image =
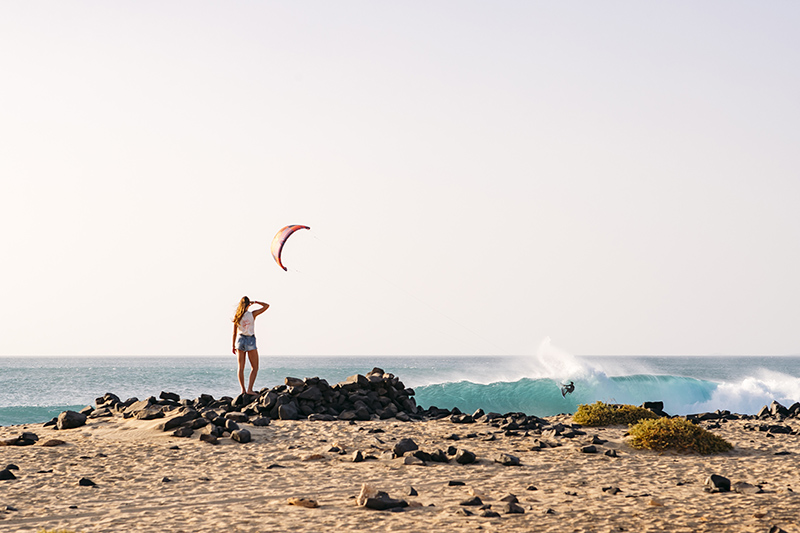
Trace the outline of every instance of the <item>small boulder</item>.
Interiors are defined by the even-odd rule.
[[[177,403],[180,402],[180,397],[178,394],[170,392],[166,392],[162,391],[159,396],[162,400],[165,400]]]
[[[408,503],[402,499],[394,499],[384,492],[379,492],[377,496],[373,498],[367,498],[364,506],[371,509],[378,510],[386,510],[398,508],[404,508],[408,506]]]
[[[248,429],[241,428],[243,429],[237,429],[231,432],[231,439],[238,442],[243,444],[251,441],[251,434]]]
[[[204,433],[200,435],[199,440],[206,442],[210,444],[215,444],[213,445],[219,444],[219,442],[216,436],[209,434]]]
[[[0,480],[12,480],[17,479],[15,475],[12,473],[10,469],[6,468],[1,470],[0,471]]]
[[[505,514],[525,514],[525,509],[518,504],[513,502],[508,502],[503,505],[502,510]]]
[[[471,498],[463,501],[459,503],[459,505],[464,506],[479,506],[483,505],[483,501],[477,496],[475,496]]]
[[[706,479],[705,484],[705,490],[712,493],[727,492],[731,491],[731,484],[730,480],[720,475],[712,474]]]
[[[494,458],[494,462],[498,463],[504,466],[520,466],[520,461],[518,457],[508,454],[502,453]]]
[[[412,439],[408,438],[403,438],[394,445],[393,451],[397,457],[401,457],[406,453],[410,451],[414,451],[419,449],[417,444]]]
[[[74,411],[68,410],[63,412],[58,416],[56,426],[59,430],[72,429],[85,425],[87,419],[86,415]]]
[[[194,431],[191,427],[183,426],[175,430],[172,434],[173,436],[181,438],[185,438],[190,437]]]
[[[79,481],[79,486],[96,486],[96,483],[89,479],[84,477],[82,477]]]
[[[455,457],[456,462],[460,464],[470,464],[476,462],[476,456],[474,453],[464,449],[459,449],[456,454]]]

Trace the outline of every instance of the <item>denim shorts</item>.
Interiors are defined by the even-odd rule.
[[[237,350],[246,351],[244,352],[255,350],[257,349],[255,336],[246,336],[239,334],[237,341]]]

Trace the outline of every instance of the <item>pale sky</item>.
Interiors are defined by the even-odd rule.
[[[137,2],[3,2],[0,6],[0,355],[223,355],[230,352],[233,308],[243,294],[273,305],[255,324],[261,355],[530,355],[546,337],[568,353],[584,355],[799,354],[800,338],[800,5],[790,2],[542,2],[409,1]],[[284,253],[285,273],[268,254],[272,235],[288,223],[312,226],[290,238]]]

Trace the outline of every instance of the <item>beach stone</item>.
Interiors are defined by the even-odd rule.
[[[607,487],[603,487],[601,491],[614,495],[622,491],[617,487],[613,486],[609,486]]]
[[[267,417],[258,417],[254,419],[251,422],[253,426],[261,427],[265,427],[269,425],[271,421],[271,419]]]
[[[472,516],[475,514],[470,511],[462,507],[458,509],[455,513],[456,514],[466,516]]]
[[[327,414],[319,414],[316,413],[308,415],[308,420],[313,421],[322,421],[331,422],[336,420],[337,418],[331,415]]]
[[[408,414],[402,411],[399,411],[395,416],[396,419],[400,421],[407,422],[411,420]]]
[[[502,507],[502,511],[506,514],[524,514],[525,512],[524,508],[514,502],[506,502]]]
[[[731,484],[730,480],[720,475],[712,474],[706,479],[705,484],[705,490],[712,493],[729,492],[731,488]]]
[[[297,399],[306,400],[313,402],[322,401],[323,397],[322,391],[316,386],[313,386],[308,388],[304,391],[297,395]]]
[[[74,411],[68,410],[59,414],[56,425],[59,430],[72,429],[85,425],[87,419],[86,415]]]
[[[393,451],[397,457],[401,457],[406,453],[410,451],[414,451],[419,449],[418,446],[413,439],[407,438],[403,438],[397,442],[393,448]]]
[[[448,486],[465,486],[465,482],[461,481],[454,480],[450,480],[449,482],[448,480]]]
[[[62,440],[58,439],[47,439],[49,440],[43,442],[40,446],[48,447],[52,447],[66,444],[66,442]]]
[[[12,480],[17,479],[15,475],[13,474],[9,468],[5,468],[5,469],[0,470],[0,480]]]
[[[168,483],[172,481],[171,479],[165,476],[164,476],[161,481],[163,483]]]
[[[617,451],[614,449],[610,449],[606,451],[604,455],[614,458],[617,458],[618,456]]]
[[[461,424],[470,424],[475,422],[474,418],[470,415],[464,414],[455,414],[457,415],[452,415],[450,419],[452,423]]]
[[[424,461],[414,455],[408,455],[403,458],[403,464],[408,465],[414,465],[421,466],[425,464]]]
[[[210,444],[215,444],[213,445],[219,444],[219,442],[216,436],[209,434],[204,433],[200,435],[199,440],[206,442]]]
[[[201,416],[196,410],[186,407],[181,407],[174,410],[172,415],[163,422],[159,423],[155,428],[162,431],[168,431],[190,422]]]
[[[89,479],[84,477],[82,477],[79,481],[79,486],[96,486],[96,483]]]
[[[581,452],[584,453],[589,453],[591,454],[598,453],[598,449],[593,445],[589,445],[581,448]]]
[[[206,426],[210,423],[206,418],[202,417],[198,417],[189,423],[188,426],[192,429],[200,429]]]
[[[500,464],[504,466],[520,466],[520,461],[518,457],[506,453],[502,453],[494,458],[494,462]]]
[[[479,506],[483,505],[483,504],[482,500],[477,496],[475,496],[471,498],[460,502],[459,505],[464,506]]]
[[[169,401],[176,402],[176,403],[180,401],[180,396],[176,393],[160,391],[159,398]]]
[[[282,405],[278,406],[278,417],[282,420],[298,420],[299,416],[298,410],[296,405],[292,403],[287,403]]]
[[[773,525],[768,531],[768,533],[788,533],[788,532],[776,525]]]
[[[191,427],[183,426],[175,430],[172,434],[173,436],[181,438],[186,438],[192,435],[194,431]]]
[[[235,431],[239,429],[239,425],[235,422],[233,420],[227,419],[226,419],[225,423],[224,428],[226,431],[231,432]]]
[[[737,482],[732,484],[731,488],[736,492],[742,494],[760,494],[764,492],[760,486],[753,485],[745,482]]]
[[[111,410],[107,407],[103,406],[96,409],[91,412],[87,417],[92,419],[110,417],[114,416]]]
[[[377,496],[372,498],[367,498],[364,506],[371,509],[378,510],[387,510],[397,508],[404,508],[408,506],[408,503],[402,499],[394,499],[384,492],[379,492]]]
[[[405,492],[405,494],[408,496],[418,496],[418,492],[417,491],[413,486],[408,486]]]
[[[232,411],[225,414],[223,417],[234,422],[241,423],[248,422],[249,418],[246,414],[238,411]]]
[[[498,499],[500,501],[508,503],[519,503],[517,496],[513,494],[510,493]]]
[[[500,518],[501,515],[498,513],[489,509],[486,509],[481,512],[480,516],[486,518]]]
[[[769,407],[769,411],[772,416],[776,417],[780,416],[781,417],[787,417],[791,415],[788,409],[777,401],[772,401]]]
[[[355,452],[354,452],[351,458],[352,462],[357,463],[362,462],[364,461],[364,457],[361,451],[357,451]]]
[[[152,406],[138,411],[134,414],[134,418],[138,420],[151,420],[161,418],[165,416],[161,408],[156,406]]]
[[[464,449],[459,449],[455,455],[455,459],[457,463],[462,464],[470,464],[476,462],[476,457],[474,453]]]
[[[231,432],[231,439],[238,442],[243,444],[251,441],[251,434],[249,430],[242,428],[243,429],[238,429]]]
[[[305,384],[304,380],[298,378],[290,377],[286,377],[284,381],[285,385],[288,387],[295,387],[302,388]]]

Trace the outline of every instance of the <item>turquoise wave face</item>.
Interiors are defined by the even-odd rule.
[[[646,401],[663,401],[667,412],[671,414],[687,414],[710,401],[717,387],[717,383],[691,378],[668,376],[640,375],[618,377],[609,377],[597,375],[583,380],[574,380],[575,391],[562,398],[561,383],[551,379],[523,379],[513,382],[499,382],[488,384],[479,384],[465,381],[428,385],[415,388],[417,403],[423,407],[458,408],[464,412],[472,412],[480,408],[488,412],[522,412],[539,416],[550,416],[562,413],[574,413],[579,405],[598,401],[639,405]]]
[[[73,405],[51,406],[42,407],[40,406],[22,406],[0,407],[0,426],[17,425],[40,423],[46,422],[57,416],[62,412],[66,410],[71,410],[78,411],[87,406],[85,405]]]

